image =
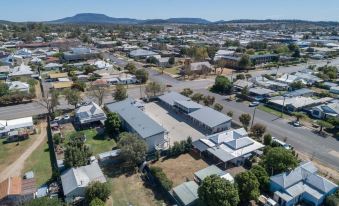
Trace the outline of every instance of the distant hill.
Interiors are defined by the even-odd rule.
[[[81,13],[83,14],[78,14],[74,16],[51,21],[47,22],[49,23],[60,24],[83,24],[87,23],[108,24],[166,24],[170,23],[177,24],[207,24],[211,22],[209,21],[204,19],[198,18],[181,18],[159,19],[155,19],[141,20],[129,18],[114,18],[103,14],[87,13]]]
[[[233,23],[240,24],[250,24],[273,23],[309,23],[334,26],[333,25],[337,26],[339,23],[334,21],[319,21],[317,22],[301,20],[274,20],[270,19],[262,20],[246,19],[232,20],[226,21],[222,20],[213,22],[200,18],[180,18],[158,19],[148,19],[144,20],[129,18],[117,18],[106,16],[108,15],[93,13],[81,13],[73,16],[51,21],[44,22],[44,23],[55,24],[119,24],[132,25],[138,24],[142,25],[143,24],[229,24]],[[16,22],[4,21],[0,21],[0,23],[14,23]]]

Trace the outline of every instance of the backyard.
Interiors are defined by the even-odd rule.
[[[41,143],[37,149],[33,152],[25,162],[24,166],[24,170],[22,171],[23,175],[24,173],[29,171],[33,171],[37,182],[36,182],[38,186],[39,186],[45,183],[51,178],[52,174],[52,170],[51,166],[49,148],[48,149],[47,139]]]
[[[1,171],[6,167],[11,164],[16,160],[18,159],[25,149],[32,145],[35,139],[36,135],[31,135],[29,139],[23,141],[10,143],[5,144],[5,139],[0,139],[0,171]]]
[[[85,144],[89,145],[90,148],[93,153],[93,155],[96,155],[100,153],[112,150],[112,148],[116,147],[116,143],[113,139],[109,139],[105,134],[100,128],[98,129],[92,128],[94,129],[89,129],[83,130],[80,132],[84,132],[85,136],[86,136],[86,140]],[[72,124],[64,124],[61,129],[61,132],[65,138],[65,140],[64,144],[67,143],[68,139],[73,135],[80,131],[76,131],[74,128]]]
[[[183,154],[179,156],[174,158],[163,158],[153,164],[152,166],[157,166],[163,169],[164,173],[166,174],[169,179],[173,181],[173,187],[174,187],[188,180],[193,180],[194,174],[196,172],[209,166],[206,162],[198,157],[198,155],[194,154]]]
[[[155,194],[153,190],[147,187],[141,177],[140,173],[135,173],[123,172],[121,165],[115,165],[110,167],[104,168],[104,172],[108,179],[111,185],[111,195],[110,199],[106,203],[106,205],[120,206],[121,205],[146,206],[160,206],[164,203],[160,194]]]

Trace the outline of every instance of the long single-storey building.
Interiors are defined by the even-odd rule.
[[[231,127],[231,122],[232,118],[209,107],[204,106],[197,103],[193,101],[189,98],[185,96],[175,92],[170,92],[158,97],[162,105],[165,105],[165,107],[172,109],[178,112],[187,117],[194,123],[198,126],[206,130],[210,133],[214,133],[224,131]]]
[[[164,146],[165,142],[165,136],[166,130],[142,111],[134,105],[134,101],[131,99],[127,99],[122,101],[108,104],[106,104],[106,107],[109,112],[114,112],[118,113],[123,123],[123,127],[128,131],[138,134],[138,136],[145,140],[148,146],[148,151],[153,151]]]

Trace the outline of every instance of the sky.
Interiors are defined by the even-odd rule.
[[[122,17],[142,19],[150,19],[159,18],[163,19],[177,17],[195,17],[207,19],[212,21],[223,20],[246,19],[296,19],[318,21],[339,21],[339,0],[0,0],[0,19],[14,21],[41,21],[54,20],[75,15],[79,13],[98,13],[105,14],[112,17]]]

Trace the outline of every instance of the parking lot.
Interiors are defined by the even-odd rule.
[[[189,125],[182,116],[172,111],[168,111],[159,105],[155,102],[151,102],[146,104],[145,105],[145,113],[159,124],[169,132],[168,135],[169,140],[171,145],[173,145],[173,142],[178,141],[185,140],[188,136],[192,137],[193,141],[205,136],[204,134]]]

